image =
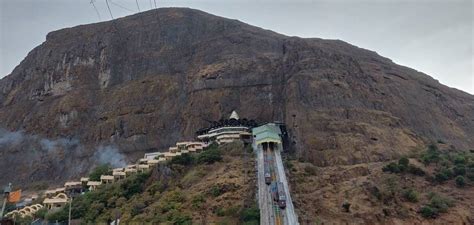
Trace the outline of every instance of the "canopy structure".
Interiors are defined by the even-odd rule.
[[[281,132],[280,128],[276,125],[272,123],[270,123],[262,126],[258,127],[252,129],[252,134],[257,145],[270,142],[281,144],[282,143],[281,136]]]

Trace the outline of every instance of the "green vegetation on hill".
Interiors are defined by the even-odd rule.
[[[425,172],[421,169],[409,163],[409,162],[408,158],[404,157],[403,157],[397,162],[399,163],[392,162],[382,168],[382,170],[385,172],[398,173],[403,173],[407,172],[418,176],[424,176],[425,174]]]
[[[440,194],[433,193],[429,193],[428,196],[429,202],[422,207],[420,208],[420,212],[423,217],[428,218],[436,218],[441,213],[445,213],[450,207],[454,206],[453,202],[454,201],[450,199],[439,195]]]
[[[187,166],[198,164],[212,164],[216,162],[222,161],[222,154],[221,150],[219,150],[218,146],[214,144],[212,144],[204,151],[198,154],[185,153],[178,156],[173,157],[169,162],[170,165],[176,164],[180,165]]]
[[[409,163],[408,158],[403,157],[397,162],[399,163],[392,162],[386,165],[382,169],[383,172],[397,174],[401,176],[405,176],[407,172],[414,175],[423,176],[434,185],[442,184],[452,180],[457,187],[462,188],[471,184],[474,180],[474,155],[469,152],[459,152],[441,151],[435,143],[428,146],[426,151],[416,158],[428,168],[435,172],[429,173]],[[435,193],[430,193],[427,197],[427,202],[423,203],[419,211],[418,211],[424,218],[437,218],[442,213],[447,212],[449,208],[453,206],[453,200]],[[407,201],[415,203],[421,200],[418,193],[412,187],[402,191],[403,198]]]
[[[427,178],[438,183],[442,183],[454,179],[458,187],[463,187],[468,183],[465,177],[467,177],[469,181],[474,181],[474,154],[467,152],[441,152],[435,144],[430,144],[428,148],[418,159],[427,166],[433,166],[435,171],[433,175]],[[421,169],[410,164],[408,159],[406,157],[402,157],[398,162],[399,163],[391,162],[382,168],[383,172],[398,173],[403,173],[407,172],[416,175],[423,176],[427,173]]]
[[[80,219],[83,224],[107,223],[119,217],[123,223],[182,224],[204,223],[227,224],[258,224],[259,218],[259,212],[254,201],[254,183],[243,176],[248,173],[253,174],[254,167],[252,157],[243,155],[252,153],[245,152],[241,145],[234,144],[222,147],[212,146],[199,154],[183,154],[166,163],[162,163],[148,172],[136,174],[116,183],[102,186],[97,190],[80,196],[73,200],[71,210],[73,219]],[[67,205],[59,211],[44,216],[50,221],[66,221],[69,209]]]
[[[87,222],[93,222],[100,219],[101,214],[105,212],[108,208],[113,208],[122,204],[127,200],[131,199],[135,195],[142,192],[145,187],[145,182],[151,174],[149,173],[139,173],[131,176],[113,185],[107,185],[95,191],[85,193],[84,195],[79,196],[73,200],[71,211],[72,217],[75,219],[80,218]],[[68,217],[68,213],[69,207],[67,206],[58,211],[46,214],[46,218],[50,221],[66,221]]]
[[[112,170],[111,166],[108,164],[103,164],[98,166],[90,173],[89,178],[92,181],[100,181],[100,177],[103,175],[112,175],[111,169]]]

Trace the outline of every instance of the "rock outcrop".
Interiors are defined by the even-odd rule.
[[[374,52],[359,48],[338,40],[310,39],[286,36],[237,21],[219,17],[196,10],[181,8],[161,8],[110,21],[64,29],[48,34],[45,42],[31,51],[11,74],[0,80],[0,125],[6,130],[0,140],[0,184],[10,181],[27,183],[39,180],[62,180],[85,173],[96,162],[91,158],[100,146],[114,146],[131,161],[147,151],[163,150],[177,140],[192,138],[196,130],[209,124],[205,121],[226,117],[235,109],[242,117],[255,119],[260,122],[277,120],[287,123],[291,139],[291,148],[298,155],[320,166],[387,160],[409,152],[428,142],[441,140],[459,149],[474,149],[474,96],[443,85],[423,73],[398,65]],[[28,140],[48,140],[55,143],[52,151],[38,143],[14,142],[5,136],[29,135]],[[76,143],[71,149],[69,141]]]

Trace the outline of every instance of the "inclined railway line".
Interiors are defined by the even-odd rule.
[[[267,124],[253,130],[254,141],[253,142],[253,147],[257,156],[258,195],[260,212],[260,224],[271,225],[299,225],[294,209],[280,152],[282,151],[281,133],[279,128],[273,124]]]
[[[275,163],[272,149],[268,145],[264,145],[263,153],[264,155],[264,170],[265,182],[268,188],[271,195],[272,200],[272,208],[274,212],[274,223],[277,225],[281,225],[283,220],[283,215],[281,211],[286,205],[286,200],[285,196],[280,202],[279,189],[279,183],[278,175],[275,168]]]
[[[279,154],[278,150],[274,149],[273,145],[269,144],[263,144],[257,151],[259,163],[259,186],[259,201],[262,219],[261,224],[280,225],[290,225],[297,224],[296,216],[292,215],[294,213],[293,206],[288,197],[290,193],[286,190],[289,187],[283,183],[287,181],[281,174],[278,167],[279,163],[277,162],[282,158],[278,158]],[[291,205],[291,210],[288,210],[288,205]]]

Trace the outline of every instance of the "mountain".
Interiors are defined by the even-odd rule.
[[[80,176],[90,170],[92,165],[103,162],[111,162],[118,165],[137,159],[145,152],[163,150],[177,141],[193,138],[195,130],[208,126],[210,121],[226,117],[235,109],[240,116],[261,122],[278,121],[286,123],[290,136],[290,150],[299,158],[319,166],[349,165],[367,162],[386,161],[417,150],[434,141],[445,143],[452,149],[466,150],[474,149],[474,96],[443,85],[427,75],[396,64],[372,51],[362,49],[339,40],[290,37],[232,20],[185,8],[161,8],[110,21],[68,28],[49,33],[45,42],[33,49],[11,74],[0,80],[0,169],[2,173],[0,184],[12,183],[44,185],[44,181],[55,183]]]

